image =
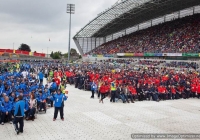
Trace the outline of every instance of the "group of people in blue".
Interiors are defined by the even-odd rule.
[[[67,100],[67,96],[65,96],[53,80],[47,84],[43,85],[44,73],[41,68],[38,73],[32,73],[30,65],[26,63],[22,64],[11,64],[7,63],[5,67],[0,71],[0,121],[2,126],[7,122],[14,125],[15,130],[17,134],[23,133],[24,119],[33,121],[37,117],[34,115],[38,112],[46,112],[48,105],[52,107],[54,103],[55,110],[54,113],[53,121],[55,121],[57,117],[58,111],[60,111],[60,115],[62,120],[64,121],[63,110],[64,105],[64,101]],[[17,126],[19,122],[19,127]]]

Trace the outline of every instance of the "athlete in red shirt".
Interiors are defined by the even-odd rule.
[[[99,101],[100,104],[102,102],[103,104],[103,99],[106,98],[107,91],[109,90],[105,84],[104,82],[100,87],[99,91],[101,95],[101,99]]]

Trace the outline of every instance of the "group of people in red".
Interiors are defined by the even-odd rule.
[[[108,96],[112,99],[111,102],[119,101],[117,100],[121,99],[125,104],[130,102],[134,103],[134,101],[138,99],[139,101],[148,100],[158,101],[163,100],[179,99],[182,98],[187,99],[193,97],[200,97],[200,82],[199,73],[196,71],[183,70],[181,71],[175,71],[174,69],[146,67],[142,67],[137,70],[129,69],[129,70],[121,68],[122,69],[108,69],[102,70],[94,69],[96,70],[88,69],[84,69],[73,67],[75,68],[60,70],[62,69],[54,70],[53,75],[55,81],[58,86],[61,85],[62,81],[66,81],[71,84],[73,84],[80,89],[82,85],[88,85],[91,87],[87,89],[92,90],[92,94],[91,98],[94,98],[94,93],[96,92],[98,97],[100,98],[99,102],[103,102],[103,99]]]
[[[178,72],[174,70],[164,69],[160,69],[156,71],[154,68],[150,68],[137,71],[123,71],[118,72],[112,71],[104,73],[100,73],[88,72],[89,78],[93,85],[95,84],[97,88],[96,89],[90,88],[98,93],[98,97],[102,96],[99,102],[103,102],[103,99],[108,95],[112,97],[112,93],[111,95],[112,89],[111,84],[113,83],[117,86],[113,89],[115,90],[114,96],[116,100],[121,99],[124,103],[129,101],[134,102],[137,98],[139,101],[146,100],[152,100],[157,101],[164,100],[179,99],[181,98],[188,99],[191,97],[196,98],[194,97],[200,98],[200,81],[199,74],[195,71],[186,71]]]

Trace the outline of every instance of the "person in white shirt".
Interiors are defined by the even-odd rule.
[[[26,70],[22,72],[23,79],[24,77],[25,79],[28,75],[28,72]]]

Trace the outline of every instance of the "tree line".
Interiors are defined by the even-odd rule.
[[[68,58],[68,53],[63,53],[60,51],[53,52],[53,50],[50,55],[51,58],[54,59]],[[31,52],[31,49],[29,45],[23,43],[19,46],[18,50]],[[81,58],[81,54],[80,56],[79,54],[76,50],[76,49],[71,48],[70,52],[70,56],[74,57],[72,56],[79,56],[77,57]]]

